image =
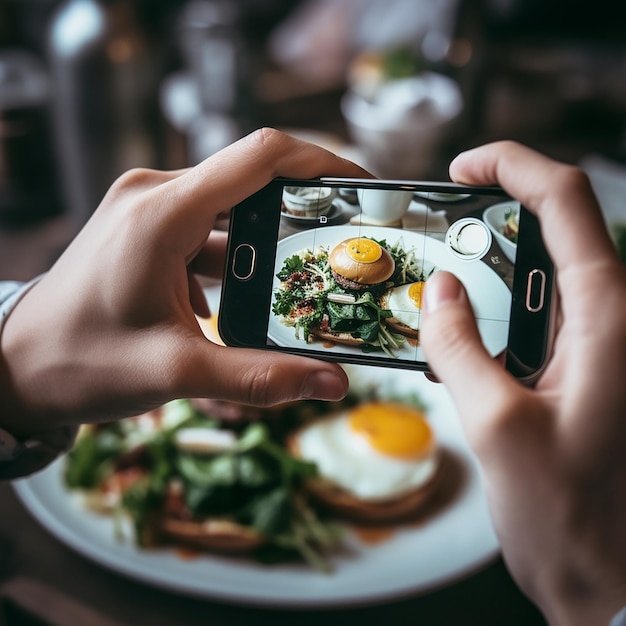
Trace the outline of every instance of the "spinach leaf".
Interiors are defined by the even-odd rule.
[[[380,327],[380,324],[378,320],[372,322],[366,323],[359,325],[357,330],[353,334],[354,336],[359,337],[369,344],[373,343],[378,339]]]
[[[237,521],[253,527],[261,533],[270,537],[283,529],[287,527],[291,514],[291,504],[289,490],[284,486],[280,486],[267,492],[260,494],[249,502],[247,506],[236,516]]]
[[[226,454],[210,457],[205,457],[188,454],[181,454],[178,458],[176,462],[177,469],[186,483],[201,487],[231,486],[237,483],[237,471],[235,458],[231,455]]]
[[[107,473],[112,469],[115,459],[121,454],[124,448],[124,442],[120,432],[104,429],[98,432],[90,432],[79,438],[74,446],[67,455],[68,462],[66,466],[64,479],[66,484],[71,488],[92,488],[102,481]]]

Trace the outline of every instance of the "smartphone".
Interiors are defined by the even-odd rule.
[[[233,209],[230,219],[228,251],[218,319],[219,334],[227,345],[279,351],[350,363],[429,370],[420,342],[421,302],[424,284],[433,273],[443,270],[454,273],[465,286],[484,345],[493,357],[505,354],[508,369],[518,378],[531,382],[540,373],[549,356],[554,321],[553,266],[542,242],[537,218],[498,187],[470,187],[456,184],[383,180],[323,178],[314,180],[276,179]]]

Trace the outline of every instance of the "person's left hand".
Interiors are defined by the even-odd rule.
[[[222,347],[205,339],[194,314],[207,314],[206,303],[189,267],[208,269],[216,276],[221,275],[225,240],[221,233],[210,233],[219,214],[225,212],[277,176],[311,178],[322,175],[366,177],[363,169],[318,147],[299,141],[268,128],[251,134],[190,170],[172,172],[133,169],[115,182],[87,224],[47,274],[25,296],[7,320],[1,340],[0,383],[0,424],[17,436],[68,424],[120,418],[136,414],[178,397],[209,397],[259,405],[270,405],[303,398],[338,399],[347,392],[347,378],[339,365],[288,355]]]

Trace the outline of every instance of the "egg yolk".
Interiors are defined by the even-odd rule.
[[[411,284],[408,290],[408,296],[416,308],[421,310],[422,306],[422,295],[424,286],[424,282],[418,282]]]
[[[355,238],[346,243],[346,252],[349,257],[354,260],[361,263],[373,263],[379,260],[382,255],[382,247],[376,242],[366,238]]]
[[[434,436],[431,428],[420,411],[410,406],[391,402],[373,402],[360,405],[351,411],[348,418],[351,429],[367,439],[372,448],[385,455],[400,458],[417,458],[425,456],[432,450],[434,443]]]

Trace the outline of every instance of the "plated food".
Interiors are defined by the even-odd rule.
[[[91,510],[132,520],[134,542],[144,548],[175,545],[202,551],[252,555],[262,562],[298,558],[321,570],[330,570],[326,554],[338,550],[344,534],[335,520],[349,519],[363,522],[400,521],[417,512],[433,488],[438,470],[438,445],[422,404],[413,395],[393,400],[377,399],[379,393],[370,388],[359,397],[353,394],[340,403],[302,402],[275,409],[254,409],[228,402],[176,400],[152,412],[120,422],[84,427],[74,449],[67,455],[64,479],[68,488],[80,492],[84,505]]]
[[[261,559],[275,559],[279,553],[298,555],[320,569],[325,569],[324,552],[336,546],[340,536],[336,527],[321,520],[303,497],[302,482],[317,473],[312,463],[294,458],[278,442],[264,421],[245,422],[245,427],[216,419],[215,415],[226,415],[241,407],[227,403],[212,403],[210,414],[186,400],[177,400],[159,409],[125,421],[85,427],[73,450],[67,456],[65,482],[68,488],[82,490],[84,504],[92,510],[123,516],[132,519],[136,544],[146,548],[171,544],[202,550],[255,554]],[[320,402],[299,407],[310,410],[319,404],[318,412],[326,409]],[[293,407],[284,407],[283,414],[299,414]]]
[[[434,491],[441,476],[441,459],[438,441],[422,407],[393,401],[369,401],[310,422],[291,434],[288,447],[296,457],[316,463],[318,475],[307,479],[304,484],[315,500],[335,515],[359,522],[398,522],[416,514]]]
[[[419,329],[420,317],[422,306],[422,295],[425,283],[422,281],[418,281],[391,288],[381,296],[380,302],[384,309],[391,311],[392,316],[386,319],[387,325],[395,331],[409,337],[417,340],[419,337]]]
[[[145,548],[135,544],[131,526],[121,512],[104,514],[85,507],[85,490],[65,487],[66,458],[61,459],[43,471],[12,485],[25,507],[44,529],[69,548],[95,564],[134,580],[177,594],[256,606],[323,608],[372,604],[440,588],[464,577],[496,556],[498,547],[485,499],[478,465],[468,448],[452,403],[444,387],[432,384],[413,372],[383,368],[349,366],[348,371],[353,395],[368,401],[407,401],[416,408],[419,400],[427,406],[426,417],[435,434],[443,465],[443,477],[418,513],[402,523],[367,524],[343,520],[321,510],[317,503],[313,505],[324,522],[330,522],[341,531],[338,544],[324,554],[325,566],[333,568],[330,575],[297,558],[270,564],[257,562],[257,553],[227,553],[206,549],[180,548],[175,544]],[[215,405],[202,407],[203,412],[214,412],[226,420],[261,420],[273,426],[283,411],[289,434],[302,427],[305,421],[321,419],[340,410],[340,406],[331,403],[328,413],[323,413],[324,406],[306,402],[304,406],[308,415],[298,418],[293,410],[300,406],[283,407],[270,417],[260,410],[225,404],[215,411]],[[214,307],[220,292],[216,288],[212,303]],[[378,389],[378,394],[370,395],[367,389]],[[457,487],[450,492],[450,482]]]
[[[279,241],[275,261],[272,307],[268,322],[267,340],[281,347],[310,351],[318,354],[331,353],[333,357],[361,358],[363,352],[372,352],[383,359],[400,359],[411,362],[422,362],[426,359],[419,341],[419,326],[421,319],[421,285],[433,272],[441,270],[454,273],[466,288],[483,343],[492,356],[500,354],[507,346],[512,291],[491,266],[479,259],[469,262],[458,259],[439,238],[419,232],[375,226],[336,225],[292,235]],[[350,290],[341,286],[331,272],[329,254],[337,245],[349,239],[369,239],[379,244],[391,254],[396,266],[391,278],[373,288]],[[402,326],[393,327],[399,312],[408,315]],[[402,302],[389,303],[390,291],[396,289],[394,299]],[[328,326],[334,334],[321,334]]]
[[[368,352],[382,351],[391,356],[407,341],[407,337],[418,339],[422,287],[424,282],[437,268],[431,264],[428,268],[418,258],[414,247],[405,245],[397,236],[394,243],[367,236],[354,236],[337,242],[333,245],[302,249],[285,259],[277,275],[280,284],[275,293],[272,311],[285,326],[294,328],[295,337],[309,343],[320,340],[356,346]]]

